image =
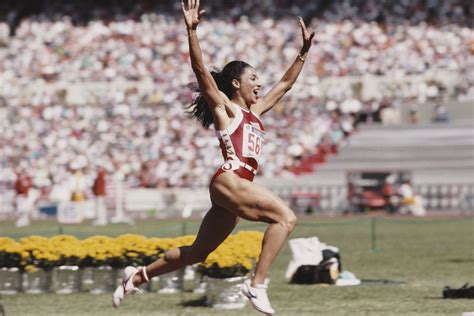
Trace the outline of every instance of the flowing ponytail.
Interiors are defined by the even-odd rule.
[[[211,71],[211,74],[217,85],[219,90],[225,94],[231,100],[233,96],[233,91],[232,80],[236,79],[240,79],[242,74],[247,67],[251,67],[248,63],[241,61],[231,61],[221,71],[215,70]],[[190,105],[185,106],[186,111],[190,117],[196,118],[201,123],[204,128],[208,129],[214,122],[212,112],[201,92],[199,93]],[[200,92],[199,87],[196,83],[188,85],[191,90],[195,92]]]

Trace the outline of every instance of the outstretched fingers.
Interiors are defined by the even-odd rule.
[[[199,11],[200,1],[201,0],[188,0],[187,9],[184,3],[184,0],[180,0],[181,7],[183,12],[185,12],[193,10],[197,11],[199,16],[203,14],[206,11],[204,10]]]
[[[303,34],[307,32],[306,27],[304,21],[300,15],[298,18],[298,19],[301,29],[303,33]]]
[[[307,34],[309,33],[307,29],[304,21],[302,17],[300,15],[299,19],[299,23],[302,31],[302,33],[305,39],[307,39],[311,36]]]
[[[311,42],[315,35],[315,31],[314,31],[310,33],[307,29],[303,19],[300,15],[298,18],[304,42]]]
[[[195,9],[199,8],[199,0],[188,0],[188,9]]]

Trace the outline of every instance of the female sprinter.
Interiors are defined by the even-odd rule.
[[[262,149],[265,132],[259,116],[272,108],[294,84],[303,66],[307,53],[311,46],[314,33],[308,32],[302,19],[299,18],[303,41],[301,50],[290,67],[280,81],[263,97],[259,97],[261,86],[254,68],[242,61],[231,61],[218,73],[210,73],[204,65],[196,31],[203,12],[199,10],[199,0],[188,0],[188,9],[181,0],[182,9],[187,30],[192,68],[198,81],[200,94],[191,105],[191,114],[206,127],[214,124],[225,161],[212,178],[210,185],[210,194],[212,206],[202,221],[196,240],[192,245],[178,248],[166,252],[164,256],[146,267],[141,268],[127,267],[124,272],[123,283],[113,294],[113,304],[116,308],[127,294],[138,291],[138,287],[153,277],[179,269],[191,264],[201,262],[229,236],[240,218],[248,220],[265,222],[269,225],[264,235],[260,257],[254,275],[244,283],[242,291],[250,300],[255,309],[263,313],[271,314],[275,312],[269,301],[264,283],[267,272],[279,251],[296,224],[296,217],[283,201],[270,191],[253,183]]]

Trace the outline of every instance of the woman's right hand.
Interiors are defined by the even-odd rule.
[[[199,11],[199,8],[200,0],[188,0],[188,9],[185,8],[184,2],[185,1],[181,0],[181,7],[183,12],[184,18],[187,28],[191,30],[195,30],[200,22],[202,15],[205,11],[206,10],[203,10]]]

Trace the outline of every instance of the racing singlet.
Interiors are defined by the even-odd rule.
[[[236,116],[230,125],[224,130],[217,130],[216,134],[219,140],[220,146],[225,162],[215,174],[210,182],[223,172],[229,171],[233,171],[242,178],[252,181],[257,171],[260,156],[263,148],[265,132],[263,125],[258,117],[251,112],[233,104],[236,111]]]

